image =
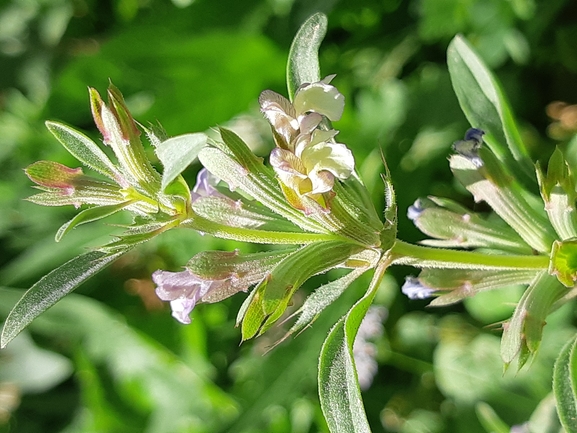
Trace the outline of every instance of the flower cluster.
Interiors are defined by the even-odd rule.
[[[330,82],[335,75],[331,75],[319,82],[304,84],[297,89],[293,103],[281,95],[269,90],[262,92],[259,99],[262,111],[271,124],[276,145],[270,155],[270,162],[280,181],[287,200],[296,208],[305,211],[309,210],[302,196],[312,198],[325,209],[329,208],[330,195],[326,195],[332,190],[336,178],[342,180],[348,179],[354,169],[354,158],[350,150],[343,144],[335,142],[334,138],[339,132],[329,128],[324,120],[335,121],[341,118],[344,107],[344,97]]]

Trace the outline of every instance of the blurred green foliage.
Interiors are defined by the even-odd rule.
[[[57,245],[53,233],[72,215],[72,209],[42,208],[22,200],[34,192],[21,169],[39,159],[79,166],[44,129],[45,119],[65,121],[98,138],[90,117],[87,86],[105,90],[109,79],[122,90],[135,117],[144,125],[161,123],[169,135],[206,130],[215,125],[230,125],[266,156],[271,146],[270,133],[256,106],[259,92],[267,88],[284,93],[285,59],[294,33],[307,15],[320,10],[329,16],[329,31],[320,52],[323,74],[337,73],[334,83],[348,100],[344,118],[338,123],[339,139],[353,149],[361,173],[379,208],[383,207],[380,152],[385,154],[399,199],[399,239],[416,242],[420,234],[402,214],[416,198],[430,194],[470,200],[452,180],[446,159],[451,145],[468,128],[450,84],[444,53],[455,33],[464,33],[501,80],[523,128],[522,132],[535,160],[546,158],[557,145],[575,147],[571,132],[562,142],[548,135],[547,105],[555,101],[577,103],[576,3],[566,0],[355,0],[251,0],[245,1],[171,0],[3,0],[0,4],[0,276],[0,316],[5,316],[22,291],[47,271],[108,238],[116,228],[102,224],[79,228]],[[240,335],[234,325],[242,294],[222,303],[196,308],[191,326],[178,325],[154,294],[150,274],[158,268],[177,270],[195,253],[207,249],[233,249],[240,245],[179,230],[138,248],[39,318],[27,333],[0,353],[0,432],[247,432],[300,433],[327,431],[316,395],[316,366],[319,350],[329,328],[366,289],[366,278],[357,283],[307,331],[266,354],[268,348],[287,330],[285,324],[239,347]],[[424,309],[425,303],[405,300],[391,275],[378,293],[376,302],[389,310],[384,334],[375,341],[379,372],[363,396],[372,430],[410,433],[480,431],[494,418],[507,426],[551,421],[548,399],[553,360],[574,330],[574,312],[565,307],[550,317],[541,352],[534,364],[519,373],[503,375],[498,346],[498,322],[509,316],[521,292],[515,288],[475,298],[449,309]],[[393,276],[400,280],[409,269],[393,269]],[[192,183],[196,166],[186,174]]]

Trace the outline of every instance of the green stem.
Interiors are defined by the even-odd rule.
[[[324,241],[345,240],[349,240],[331,233],[327,234],[315,233],[293,232],[285,232],[269,231],[236,227],[232,227],[216,223],[195,214],[193,217],[182,222],[181,227],[186,227],[221,238],[263,244],[292,244],[301,245]]]
[[[393,264],[404,265],[408,265],[420,268],[470,269],[498,270],[503,269],[548,269],[549,265],[549,257],[544,255],[509,255],[487,254],[476,252],[442,249],[415,245],[397,240],[391,251],[393,259]]]

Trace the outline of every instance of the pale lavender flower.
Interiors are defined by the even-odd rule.
[[[412,277],[407,277],[402,287],[402,293],[406,295],[410,299],[414,300],[417,299],[425,299],[430,297],[434,295],[435,289],[425,286],[421,284],[418,278]]]
[[[197,303],[199,302],[212,291],[216,290],[222,287],[224,281],[209,281],[201,279],[188,270],[177,272],[171,272],[159,270],[152,274],[152,279],[157,286],[156,293],[159,298],[164,301],[170,301],[170,305],[172,310],[172,316],[182,323],[188,325],[191,321],[189,315]]]
[[[208,171],[206,168],[202,168],[198,173],[196,183],[191,193],[192,199],[193,202],[200,198],[205,197],[213,196],[218,197],[226,197],[216,189],[216,186],[219,181],[219,179]]]

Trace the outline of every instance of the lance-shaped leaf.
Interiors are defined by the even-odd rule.
[[[461,108],[472,126],[478,127],[486,132],[486,141],[500,161],[515,172],[521,171],[527,179],[532,179],[532,164],[522,140],[512,112],[506,99],[495,78],[463,36],[456,36],[449,46],[447,54],[449,72],[454,90],[458,98]]]
[[[114,214],[120,211],[133,203],[133,201],[127,201],[122,203],[113,205],[103,206],[99,206],[83,210],[70,220],[59,228],[55,236],[55,241],[59,242],[65,234],[77,226],[83,224],[99,220]]]
[[[473,296],[480,292],[515,285],[529,284],[535,277],[537,270],[485,270],[463,269],[424,269],[416,279],[409,278],[401,290],[411,299],[421,299],[431,296],[439,296],[431,302],[430,306],[442,306],[451,304]]]
[[[557,404],[557,411],[561,422],[564,428],[567,433],[577,433],[577,338],[573,338],[564,346],[555,363],[553,378],[553,390]]]
[[[451,169],[456,178],[473,194],[475,201],[484,201],[512,228],[521,236],[526,243],[539,252],[548,253],[556,236],[554,230],[546,217],[544,210],[531,206],[526,198],[529,194],[504,168],[489,149],[483,146],[477,149],[471,149],[466,146],[467,141],[455,142],[454,149],[461,154],[451,156],[450,163]]]
[[[289,53],[287,67],[287,84],[289,97],[292,102],[295,93],[299,86],[305,83],[313,83],[321,80],[318,55],[318,51],[327,29],[327,17],[321,13],[316,13],[307,19],[302,25],[293,40]]]
[[[556,148],[549,161],[546,176],[538,166],[537,175],[542,197],[545,203],[545,209],[551,223],[562,240],[564,240],[577,237],[577,214],[575,210],[575,203],[577,198],[575,180],[568,164],[559,148]]]
[[[430,196],[428,199],[419,199],[408,209],[408,216],[422,232],[434,238],[421,241],[422,244],[438,247],[469,248],[493,248],[518,254],[531,254],[532,250],[515,231],[505,224],[503,220],[496,218],[486,219],[450,200]]]
[[[339,241],[314,242],[303,247],[280,262],[266,278],[255,288],[255,294],[242,319],[242,338],[246,340],[267,330],[284,313],[293,294],[307,279],[314,275],[325,272],[343,263],[350,257],[364,248],[351,243]]]
[[[175,218],[162,221],[156,221],[128,227],[128,229],[122,234],[117,236],[115,240],[106,244],[99,248],[99,251],[109,254],[115,254],[121,251],[128,249],[152,239],[164,232],[180,225],[180,220]]]
[[[13,308],[6,319],[0,338],[0,348],[4,347],[38,316],[76,288],[82,283],[100,271],[130,249],[126,248],[110,255],[99,251],[92,251],[77,257],[60,266],[42,278],[27,291]]]
[[[202,197],[193,201],[192,208],[195,214],[216,223],[232,227],[260,228],[264,230],[275,231],[283,231],[294,232],[299,231],[298,227],[285,219],[277,215],[270,212],[266,208],[248,203],[241,200],[233,200],[227,197]]]
[[[98,146],[98,145],[85,135],[62,123],[47,121],[46,126],[48,129],[72,155],[85,165],[102,174],[120,183],[123,178],[115,166]]]
[[[376,266],[379,256],[378,252],[374,250],[365,250],[348,260],[344,265],[353,267],[352,271],[346,275],[338,279],[317,288],[305,301],[298,311],[292,314],[291,317],[299,315],[296,321],[281,341],[311,325],[318,317],[322,311],[340,297],[340,296],[355,280],[369,269]]]
[[[164,168],[161,186],[163,191],[193,162],[196,160],[201,149],[206,146],[208,138],[205,133],[193,133],[172,137],[156,146],[156,153]]]
[[[368,203],[362,198],[366,193],[361,191],[366,189],[354,175],[343,182],[335,182],[333,189],[336,195],[331,203],[331,211],[326,217],[330,217],[341,223],[340,233],[349,238],[368,246],[378,246],[380,242],[380,235],[383,229],[383,225],[378,216],[372,203]],[[319,220],[326,215],[319,214]]]
[[[478,418],[480,422],[483,426],[487,432],[498,433],[510,433],[511,429],[498,415],[491,406],[484,402],[478,402],[475,406],[475,410]]]
[[[322,226],[304,215],[288,204],[277,182],[271,169],[265,167],[261,158],[256,157],[239,137],[229,130],[221,129],[220,131],[224,142],[219,149],[208,147],[201,150],[199,157],[202,164],[214,175],[226,182],[231,189],[239,188],[248,195],[274,212],[284,217],[305,230],[318,233],[328,232]]]
[[[322,347],[319,362],[319,372],[318,379],[321,407],[331,433],[370,433],[370,429],[363,406],[358,381],[352,350],[355,338],[362,321],[368,310],[374,298],[388,264],[388,257],[384,256],[378,265],[368,290],[365,294],[332,329]]]
[[[545,272],[541,272],[535,278],[524,293],[520,300],[510,321],[504,325],[504,330],[501,343],[501,356],[507,368],[514,359],[518,357],[520,368],[536,353],[539,347],[546,318],[555,302],[567,293],[569,289],[565,287],[554,277]]]

